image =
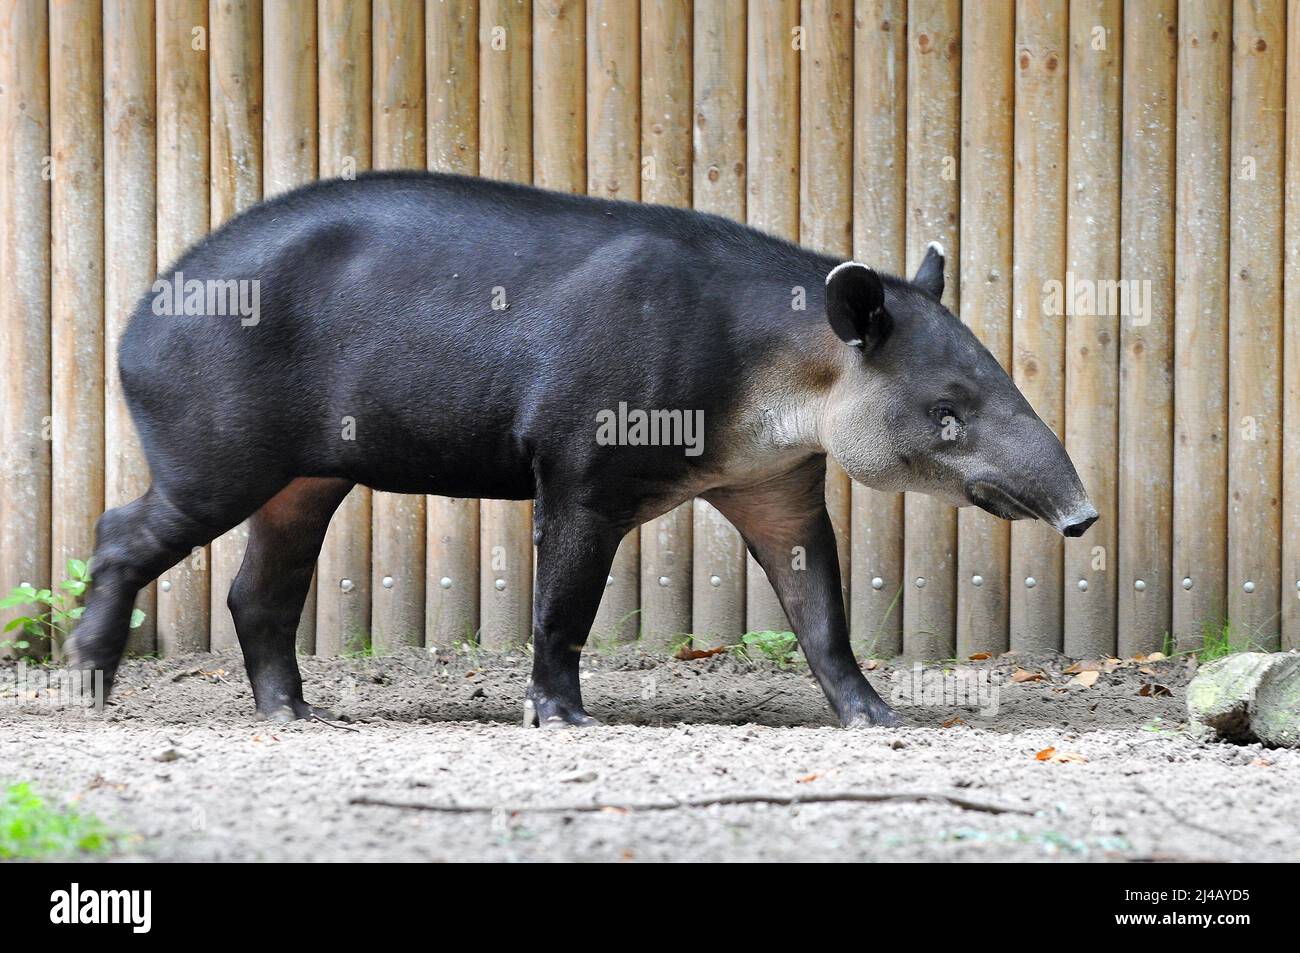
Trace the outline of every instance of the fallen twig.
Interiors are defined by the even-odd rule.
[[[1153,792],[1140,784],[1134,784],[1137,790],[1176,821],[1186,827],[1221,839],[1230,843],[1239,845],[1242,840],[1253,840],[1248,835],[1244,835],[1239,831],[1225,832],[1194,822],[1168,804]]]
[[[329,727],[353,732],[360,733],[358,729],[349,726],[341,723],[335,723],[325,719],[317,715],[313,714],[310,720],[323,724]]]
[[[735,710],[741,712],[745,712],[759,708],[768,702],[781,695],[786,693],[787,690],[783,688],[776,691],[756,702],[741,707]]]
[[[845,802],[873,803],[890,802],[936,802],[980,813],[1033,816],[1035,811],[978,802],[950,795],[926,792],[840,792],[790,795],[762,794],[736,794],[668,801],[633,803],[595,803],[560,805],[530,805],[512,806],[437,804],[404,802],[361,796],[350,799],[349,804],[454,814],[531,813],[549,814],[654,811],[664,811],[685,808],[755,804],[766,804],[792,806]]]

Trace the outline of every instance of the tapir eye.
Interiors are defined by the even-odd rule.
[[[931,408],[930,413],[931,418],[940,426],[945,426],[955,424],[959,426],[963,423],[950,404],[938,404]]]

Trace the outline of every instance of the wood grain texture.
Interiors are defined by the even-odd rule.
[[[998,0],[992,3],[963,6],[963,50],[961,182],[960,315],[1006,370],[1012,367],[1012,324],[1015,35],[1015,0]],[[1010,525],[974,507],[964,507],[958,513],[958,551],[956,655],[961,659],[980,652],[999,654],[1008,647]]]
[[[50,213],[51,207],[49,28],[47,4],[41,0],[15,0],[0,7],[0,271],[6,278],[0,282],[0,390],[5,410],[0,415],[0,571],[0,586],[47,584],[50,569],[51,493]],[[25,606],[3,611],[3,620],[29,612]]]
[[[50,11],[50,128],[53,175],[51,226],[52,495],[51,560],[48,579],[54,586],[69,575],[65,568],[69,559],[89,559],[93,545],[94,524],[104,506],[104,333],[103,56],[102,11],[97,4],[54,3]]]
[[[1171,575],[1173,518],[1174,306],[1177,9],[1170,0],[1126,4],[1124,14],[1124,118],[1122,144],[1121,274],[1144,306],[1120,317],[1120,404],[1118,526],[1120,540],[1118,574],[1114,573],[1118,596],[1117,652],[1124,657],[1161,650],[1171,623],[1171,598],[1183,576]],[[1071,642],[1067,627],[1066,651],[1095,654],[1089,641]],[[1080,607],[1069,600],[1071,576],[1067,576],[1066,626]],[[1094,530],[1103,526],[1106,499],[1092,498],[1103,515]],[[1111,532],[1102,532],[1097,544],[1110,545]]]
[[[1120,298],[1104,291],[1120,280],[1121,81],[1126,37],[1120,0],[1075,0],[1069,10],[1067,213],[1066,272],[1086,289],[1095,289],[1090,306],[1086,296],[1064,316],[1066,340],[1064,444],[1100,517],[1086,536],[1063,541],[1063,645],[1065,653],[1078,657],[1108,656],[1115,652],[1117,528],[1118,424],[1120,377]],[[1168,309],[1153,332],[1164,336],[1165,346],[1148,356],[1155,366],[1164,366],[1163,384],[1168,384]],[[1163,485],[1168,486],[1168,414],[1159,435],[1151,435],[1166,451],[1152,456],[1152,473],[1164,462]],[[1157,260],[1171,250],[1168,241],[1148,248],[1136,233],[1137,223],[1130,216],[1137,253]],[[1168,526],[1167,489],[1165,507],[1149,511],[1160,526]],[[1141,163],[1130,151],[1129,171],[1147,183]],[[1140,315],[1127,322],[1139,326],[1151,316]],[[1159,235],[1158,207],[1151,232]],[[1169,391],[1165,386],[1163,406],[1169,408]],[[1162,129],[1167,138],[1172,129],[1167,120]],[[1138,399],[1154,397],[1149,388]]]
[[[1281,593],[1281,647],[1284,651],[1300,648],[1300,0],[1290,0],[1288,5],[1286,123],[1284,306],[1284,375],[1282,509],[1283,543]]]
[[[1066,5],[1058,0],[1019,0],[1017,7],[1015,132],[1015,192],[1017,199],[1014,238],[1015,274],[1014,285],[1013,378],[1039,416],[1059,436],[1063,436],[1065,342],[1063,316],[1049,312],[1044,303],[1049,282],[1065,280],[1068,23]],[[1062,644],[1062,544],[1054,529],[1038,521],[1020,521],[1011,526],[1010,645],[1015,650],[1060,649]]]
[[[1179,4],[1176,133],[1177,176],[1175,211],[1176,246],[1174,294],[1175,322],[1173,508],[1172,627],[1180,651],[1201,647],[1206,632],[1221,631],[1227,614],[1227,332],[1229,245],[1228,227],[1232,9],[1229,3],[1186,1]],[[1121,599],[1135,581],[1124,576],[1120,581]],[[1193,581],[1190,589],[1183,587],[1184,578]]]
[[[1235,0],[1233,12],[1233,56],[1230,215],[1228,429],[1228,617],[1233,645],[1274,652],[1280,645],[1281,505],[1281,414],[1283,174],[1285,131],[1285,7],[1282,0]]]
[[[946,251],[944,305],[958,313],[961,296],[958,282],[960,193],[959,184],[961,77],[961,5],[955,0],[914,0],[909,6],[908,39],[908,117],[906,275],[915,274],[931,241],[938,241]],[[950,658],[955,651],[956,615],[957,522],[955,509],[927,495],[905,494],[904,613],[903,651],[910,657],[920,659]]]
[[[105,444],[105,508],[115,508],[142,496],[150,482],[149,470],[124,400],[116,363],[119,340],[143,290],[149,287],[156,273],[154,3],[150,0],[110,0],[104,4],[104,142],[105,365],[104,380]],[[126,649],[132,655],[156,652],[156,587],[152,582],[139,593],[135,606],[145,614],[144,623],[132,631]]]

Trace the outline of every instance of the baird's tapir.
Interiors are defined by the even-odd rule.
[[[109,686],[127,640],[132,603],[139,589],[195,549],[251,517],[247,554],[228,597],[259,715],[281,719],[322,715],[304,700],[294,635],[327,523],[354,484],[391,492],[535,501],[536,564],[533,669],[524,704],[526,719],[545,726],[591,724],[580,695],[579,661],[618,543],[630,529],[698,496],[732,521],[774,586],[812,671],[843,726],[897,724],[897,716],[870,686],[850,651],[835,540],[823,497],[827,456],[871,488],[925,492],[955,505],[974,504],[1002,518],[1040,518],[1068,537],[1081,535],[1098,517],[1061,443],[978,339],[942,305],[944,252],[933,244],[912,281],[843,262],[722,218],[688,210],[603,200],[453,175],[394,172],[315,183],[247,210],[190,249],[139,303],[120,344],[122,386],[153,477],[147,493],[99,519],[87,610],[68,647],[73,666],[102,670]],[[703,424],[702,443],[599,439],[612,413],[677,411]],[[213,307],[213,288],[237,295],[240,308]]]

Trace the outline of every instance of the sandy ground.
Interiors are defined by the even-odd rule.
[[[545,731],[520,727],[528,656],[434,656],[415,651],[386,659],[302,660],[310,700],[351,717],[346,728],[318,723],[275,725],[253,719],[251,694],[237,657],[208,655],[128,662],[113,703],[96,715],[13,698],[13,664],[0,669],[0,782],[29,781],[39,792],[77,804],[124,834],[118,860],[540,860],[1300,860],[1300,752],[1198,743],[1183,731],[1186,662],[1126,663],[1085,687],[1063,670],[1070,661],[1056,656],[1006,656],[965,666],[927,666],[928,699],[909,668],[870,663],[869,678],[900,709],[908,728],[848,730],[834,727],[822,694],[801,663],[786,669],[721,656],[691,661],[590,653],[583,663],[586,706],[607,725],[587,730]],[[846,794],[945,795],[969,801],[900,800],[683,806],[675,802],[739,795],[780,800]],[[468,813],[433,813],[355,802],[360,799],[478,808]],[[977,707],[951,695],[952,686],[984,688]]]

